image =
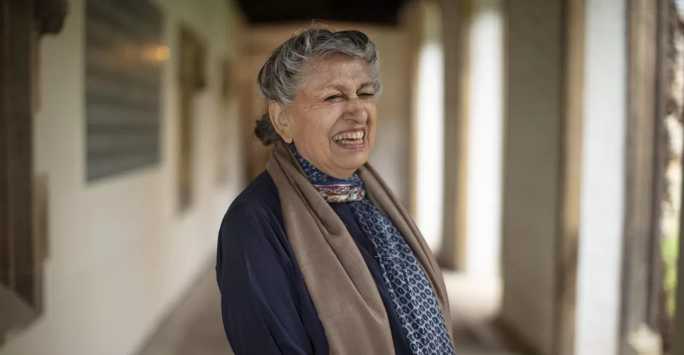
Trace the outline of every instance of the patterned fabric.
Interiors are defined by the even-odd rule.
[[[343,184],[335,184],[331,185],[314,185],[326,201],[332,203],[336,203],[358,201],[363,199],[365,195],[365,191],[361,189],[349,185]]]
[[[391,220],[364,195],[354,192],[354,197],[334,197],[349,203],[362,230],[368,236],[375,248],[375,257],[381,269],[384,282],[389,291],[392,301],[391,307],[399,316],[404,334],[408,340],[412,352],[416,355],[443,355],[456,354],[434,291],[420,263],[409,246]],[[305,173],[314,186],[320,190],[330,184],[337,193],[343,190],[338,187],[346,184],[351,192],[358,188],[365,192],[362,180],[355,173],[351,178],[344,180],[331,177],[321,171],[299,155],[294,146],[290,145],[291,150]],[[327,192],[321,192],[323,196],[327,196]],[[330,199],[325,199],[329,202],[337,202]]]
[[[339,179],[329,176],[318,169],[300,155],[292,143],[287,146],[297,159],[302,169],[309,180],[327,202],[334,203],[357,201],[363,200],[365,196],[365,192],[362,181],[356,173],[349,179]]]

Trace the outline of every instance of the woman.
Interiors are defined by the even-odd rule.
[[[364,33],[356,31],[332,31],[314,28],[292,37],[275,50],[259,72],[258,79],[261,91],[267,100],[268,113],[258,121],[255,133],[266,144],[274,144],[273,153],[265,172],[258,176],[236,199],[227,211],[220,229],[216,271],[222,298],[222,313],[226,334],[236,354],[453,354],[447,298],[440,272],[414,223],[367,161],[374,144],[377,127],[376,100],[380,90],[378,55],[375,46]]]

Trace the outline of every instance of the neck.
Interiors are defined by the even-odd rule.
[[[316,167],[324,173],[334,178],[342,180],[346,180],[352,178],[354,171],[342,172],[338,172],[334,173],[327,170],[323,168],[320,168]]]
[[[306,175],[313,184],[344,183],[351,183],[359,177],[354,174],[354,171],[344,172],[331,172],[330,170],[316,166],[300,154],[297,150],[294,144],[289,144],[288,148],[295,158]]]

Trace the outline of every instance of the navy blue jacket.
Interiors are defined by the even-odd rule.
[[[222,317],[226,334],[236,355],[306,354],[327,355],[329,351],[325,333],[288,240],[284,227],[280,202],[276,187],[268,173],[264,172],[257,177],[233,202],[223,218],[219,234],[216,267],[217,280],[221,294]],[[346,226],[360,251],[375,281],[386,308],[397,355],[411,355],[408,344],[404,336],[397,316],[389,306],[390,296],[382,280],[380,268],[374,257],[374,247],[359,226],[349,205],[344,203],[330,204]]]

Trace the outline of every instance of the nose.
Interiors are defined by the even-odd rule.
[[[368,120],[368,111],[365,105],[360,98],[356,97],[348,100],[347,107],[345,114],[346,118],[360,124],[365,124]]]

